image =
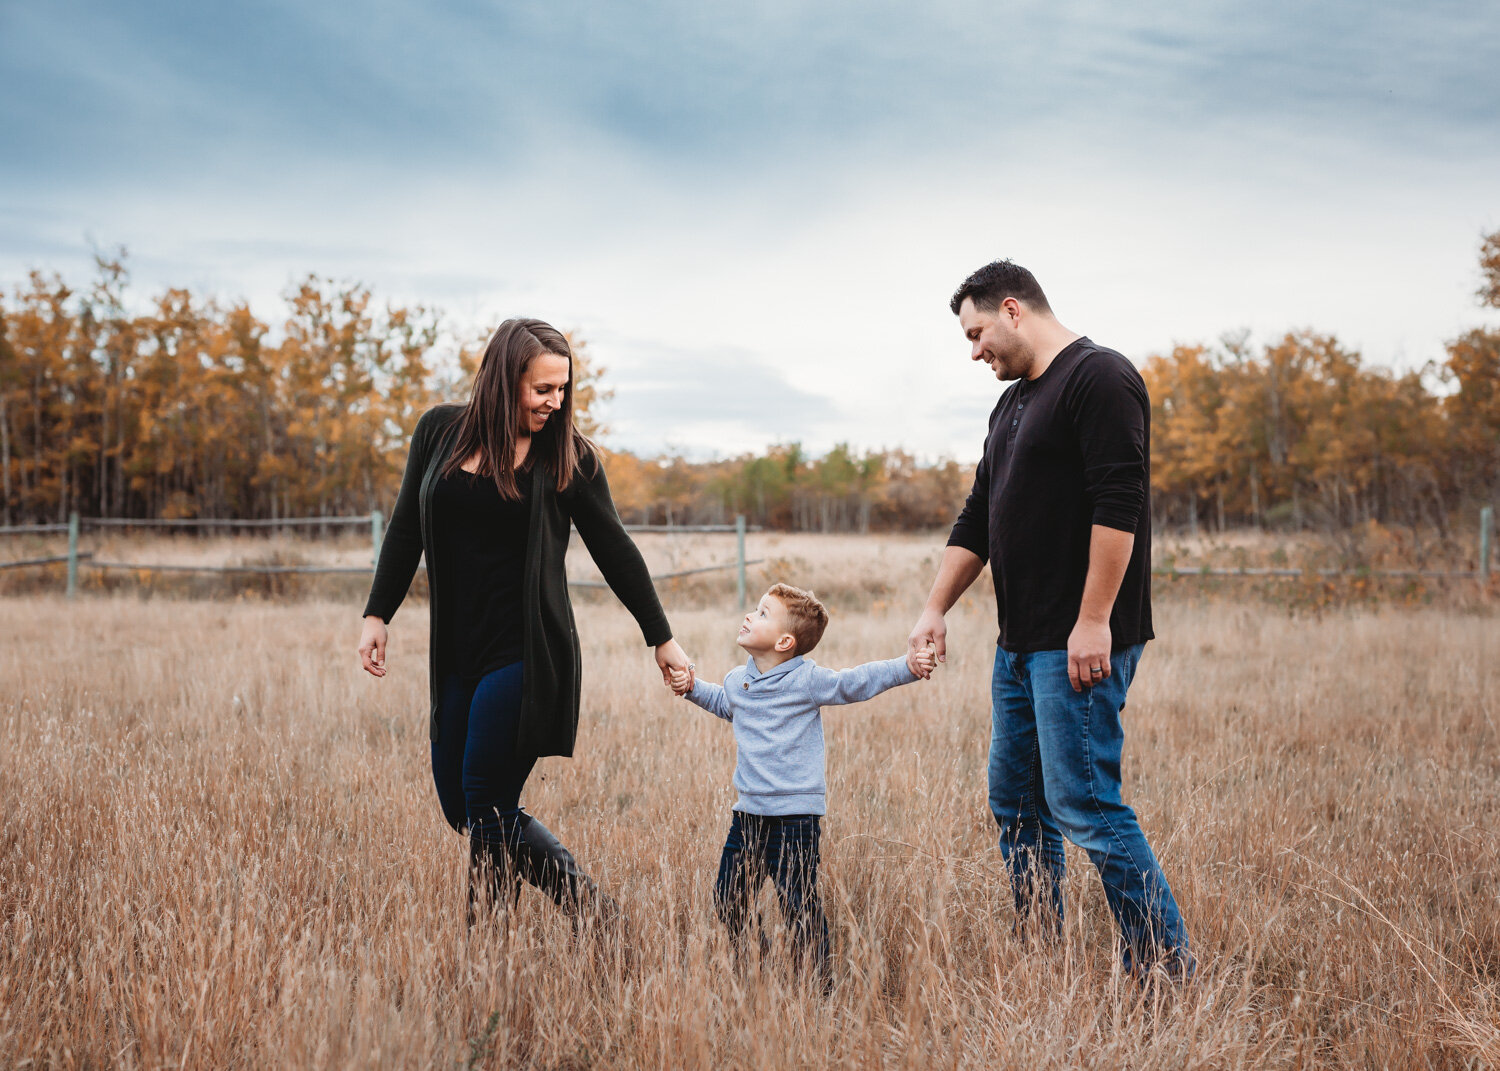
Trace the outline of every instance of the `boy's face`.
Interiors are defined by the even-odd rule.
[[[746,614],[738,633],[737,644],[752,654],[790,653],[795,647],[795,639],[787,628],[788,614],[782,601],[768,593],[762,596],[757,606]]]

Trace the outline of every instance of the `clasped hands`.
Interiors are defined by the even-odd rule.
[[[695,681],[695,666],[690,662],[684,670],[670,672],[667,684],[676,696],[684,696],[693,689]]]
[[[693,672],[694,666],[677,640],[673,639],[655,648],[655,659],[662,674],[663,684],[677,691],[678,680],[686,680],[686,687],[676,694],[683,694],[692,687],[694,677]]]

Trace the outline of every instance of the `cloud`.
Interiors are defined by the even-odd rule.
[[[608,369],[608,382],[618,385],[614,398],[601,406],[601,416],[610,428],[608,440],[615,447],[651,454],[667,443],[695,453],[728,456],[759,449],[775,441],[805,441],[821,438],[829,424],[843,417],[836,399],[797,388],[778,371],[747,350],[731,346],[712,346],[690,351],[661,342],[615,340],[615,364]]]
[[[728,7],[656,0],[617,6],[562,0],[379,2],[359,9],[284,1],[127,5],[61,0],[0,9],[0,286],[43,266],[81,283],[89,269],[89,242],[129,245],[140,290],[176,285],[241,298],[274,323],[282,290],[309,271],[364,282],[395,303],[436,303],[476,330],[510,314],[538,315],[585,333],[620,393],[610,417],[621,440],[733,452],[791,438],[820,450],[840,440],[973,457],[997,386],[967,363],[944,300],[963,274],[1007,254],[1037,270],[1065,322],[1134,357],[1246,325],[1263,338],[1305,323],[1336,332],[1378,359],[1424,360],[1478,315],[1471,302],[1476,235],[1500,224],[1493,177],[1500,162],[1500,29],[1481,4],[1206,3],[1159,11],[1102,2],[772,3]]]
[[[1457,3],[1198,4],[1164,11],[1095,1],[1073,4],[771,3],[733,8],[662,0],[626,5],[528,0],[491,5],[456,2],[378,4],[359,12],[344,6],[243,2],[121,5],[92,0],[61,0],[43,5],[10,5],[5,13],[0,135],[14,150],[4,168],[11,176],[81,181],[76,166],[108,167],[117,176],[169,176],[187,161],[226,179],[256,155],[297,167],[302,160],[360,161],[380,168],[461,167],[513,176],[581,138],[721,177],[786,169],[844,154],[889,156],[1022,130],[1034,137],[1059,124],[1096,133],[1161,126],[1176,137],[1188,130],[1283,126],[1349,134],[1388,148],[1417,141],[1451,149],[1500,130],[1500,27],[1481,5]]]

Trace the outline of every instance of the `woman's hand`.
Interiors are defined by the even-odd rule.
[[[358,651],[364,671],[380,678],[386,675],[385,662],[388,633],[386,623],[378,615],[365,616]]]
[[[688,682],[687,690],[691,690],[694,678],[693,667],[681,645],[674,638],[655,648],[655,658],[658,666],[662,673],[663,682],[668,688],[673,687],[673,673],[681,674],[686,673]]]

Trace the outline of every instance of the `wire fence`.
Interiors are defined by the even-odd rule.
[[[0,526],[0,536],[68,534],[67,554],[0,561],[0,570],[67,564],[67,596],[76,597],[79,570],[236,575],[371,575],[378,561],[384,533],[384,516],[378,509],[369,515],[242,520],[230,519],[151,519],[83,518],[74,512],[67,524]],[[101,560],[78,546],[83,529],[263,529],[308,527],[369,526],[372,553],[370,564],[341,566],[252,564],[215,565]],[[737,537],[735,561],[651,575],[653,582],[734,569],[739,606],[745,605],[747,566],[761,564],[765,559],[746,559],[745,535],[760,528],[747,526],[744,516],[740,514],[733,525],[625,525],[627,532],[678,534],[733,534]],[[582,588],[607,588],[604,581],[570,580],[570,586]]]
[[[1350,569],[1316,568],[1308,569],[1247,567],[1243,568],[1174,567],[1153,569],[1154,576],[1193,577],[1300,578],[1313,577],[1333,578],[1342,577],[1458,579],[1474,579],[1486,581],[1489,574],[1487,570],[1450,571],[1440,570],[1389,569]]]
[[[139,519],[117,518],[80,518],[80,524],[87,527],[111,528],[268,528],[310,526],[354,526],[379,523],[380,511],[375,511],[371,515],[256,519]],[[12,529],[0,529],[1,534]],[[65,524],[57,528],[67,529]]]
[[[1477,569],[1471,570],[1297,568],[1275,567],[1162,567],[1153,570],[1153,575],[1180,578],[1194,577],[1211,578],[1323,578],[1362,577],[1374,579],[1433,579],[1478,581],[1482,590],[1488,590],[1491,572],[1494,514],[1493,507],[1486,506],[1480,510]]]
[[[0,570],[67,564],[67,596],[76,595],[79,568],[120,571],[262,575],[369,575],[378,561],[384,528],[384,516],[378,509],[368,515],[241,520],[231,519],[150,519],[84,518],[71,514],[68,524],[0,526],[0,536],[68,534],[67,554],[0,561]],[[92,552],[79,549],[80,532],[85,528],[104,529],[144,528],[149,529],[264,529],[298,527],[351,527],[368,525],[372,551],[370,565],[350,566],[282,565],[200,565],[97,560]],[[1154,576],[1181,578],[1332,578],[1354,576],[1373,578],[1475,580],[1487,591],[1490,580],[1493,536],[1493,508],[1486,506],[1480,512],[1478,569],[1465,571],[1406,569],[1365,569],[1246,567],[1233,568],[1172,566],[1153,569]],[[736,534],[736,561],[651,575],[653,582],[728,570],[736,570],[738,605],[745,604],[747,566],[763,563],[764,559],[746,560],[745,533],[761,529],[748,527],[742,514],[733,525],[627,525],[625,530],[638,533],[693,534]],[[570,585],[581,588],[606,588],[604,581],[571,580]]]

